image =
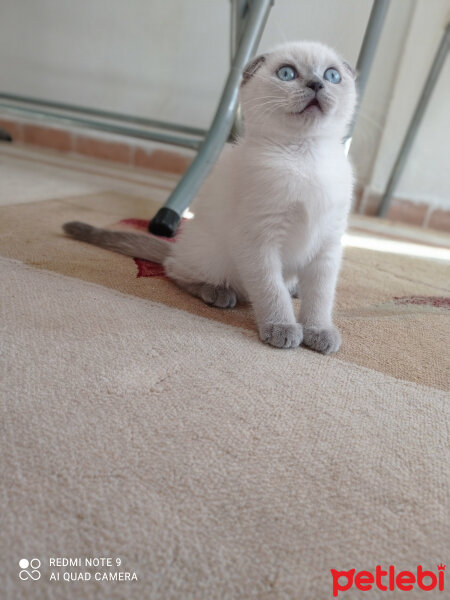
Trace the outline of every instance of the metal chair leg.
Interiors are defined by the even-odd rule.
[[[377,216],[384,217],[388,210],[396,187],[406,164],[407,159],[428,104],[450,48],[450,23],[448,23],[435,56],[434,60],[406,134],[393,168],[378,210]]]
[[[350,139],[353,132],[358,112],[364,93],[374,58],[386,15],[389,5],[389,0],[374,0],[372,8],[357,62],[356,68],[357,74],[357,88],[358,94],[357,107],[348,133],[346,139]]]
[[[12,136],[5,130],[0,128],[0,141],[12,142]]]
[[[182,213],[192,202],[202,183],[216,161],[229,135],[235,119],[236,110],[238,105],[238,91],[243,69],[255,52],[263,31],[273,0],[247,0],[248,6],[244,17],[245,22],[239,35],[239,29],[237,35],[240,39],[233,58],[232,64],[213,122],[195,159],[165,204],[157,213],[149,225],[149,231],[154,234],[171,238],[175,233],[181,220]],[[241,10],[239,14],[243,15],[241,2]]]
[[[241,39],[249,6],[248,0],[230,0],[231,4],[230,40],[230,65],[232,65]],[[232,143],[236,141],[242,131],[242,117],[240,104],[238,104],[235,115],[235,118],[228,138],[228,142]]]

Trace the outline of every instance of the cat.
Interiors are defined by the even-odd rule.
[[[226,145],[216,165],[205,182],[193,206],[195,217],[185,222],[175,244],[150,235],[102,230],[83,223],[71,222],[63,226],[65,232],[78,239],[129,255],[162,263],[169,278],[179,286],[208,304],[222,308],[232,308],[239,302],[251,302],[261,341],[279,348],[294,348],[302,344],[324,354],[336,352],[341,344],[341,336],[332,319],[335,290],[341,258],[341,237],[345,230],[352,197],[353,179],[352,168],[344,152],[343,140],[352,117],[356,101],[355,72],[334,50],[318,42],[294,42],[279,46],[253,59],[244,71],[239,92],[244,126],[243,136],[233,145]],[[301,298],[300,311],[296,320],[291,295],[297,295]]]

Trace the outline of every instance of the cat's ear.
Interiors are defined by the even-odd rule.
[[[356,71],[355,71],[349,63],[345,61],[343,61],[343,63],[344,67],[354,80],[356,79],[357,75]]]
[[[259,55],[254,58],[248,63],[244,69],[242,79],[241,86],[245,85],[254,75],[262,65],[266,59],[265,55]]]

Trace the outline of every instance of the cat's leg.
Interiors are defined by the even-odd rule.
[[[206,304],[220,308],[233,308],[236,306],[237,296],[233,289],[224,285],[215,285],[203,282],[195,283],[174,279],[178,286],[187,291],[191,294],[203,300]]]
[[[245,286],[248,298],[252,304],[259,332],[260,339],[264,342],[279,348],[294,348],[300,345],[303,339],[302,326],[296,321],[290,294],[287,286],[283,279],[281,261],[277,250],[269,248],[264,248],[258,251],[251,247],[241,259],[237,261],[240,279]]]
[[[224,284],[216,284],[202,281],[202,276],[199,270],[192,266],[184,260],[182,255],[171,255],[165,259],[163,265],[168,277],[181,288],[193,295],[203,300],[206,304],[221,308],[232,308],[236,305],[237,299],[237,294],[231,287]]]
[[[300,274],[301,296],[301,304],[299,320],[303,325],[304,338],[303,344],[321,353],[328,354],[336,352],[341,347],[341,337],[339,331],[332,323],[332,313],[336,284],[340,265],[341,249],[340,239],[325,247],[312,262],[301,270]]]

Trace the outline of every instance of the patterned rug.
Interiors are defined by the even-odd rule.
[[[449,308],[450,286],[450,261],[370,250],[350,246],[345,249],[336,302],[335,317],[343,335],[343,345],[336,358],[370,368],[403,379],[442,389],[449,388],[447,349],[450,331]],[[59,228],[67,220],[83,220],[102,227],[146,230],[148,214],[153,215],[157,208],[152,202],[145,203],[130,196],[108,193],[6,207],[0,209],[2,228],[0,251],[3,255],[35,266],[109,287],[122,292],[169,305],[197,315],[254,331],[255,327],[249,306],[239,306],[232,310],[222,311],[208,306],[180,290],[167,279],[160,265],[117,255],[67,238]],[[381,247],[389,237],[364,233]],[[437,249],[428,243],[406,245],[432,251]],[[405,239],[418,230],[404,228]],[[361,236],[357,230],[350,230],[350,237],[352,232]]]
[[[450,469],[448,459],[450,296],[448,249],[440,239],[422,241],[419,229],[380,233],[370,219],[349,231],[336,302],[336,321],[343,333],[343,346],[337,355],[323,356],[303,348],[283,352],[260,343],[249,306],[223,311],[207,306],[172,285],[159,265],[122,256],[66,238],[59,227],[67,220],[84,220],[98,226],[143,230],[157,206],[126,195],[103,193],[0,207],[0,268],[2,273],[0,447],[2,522],[0,534],[1,596],[7,600],[98,600],[180,600],[327,600],[334,597],[361,600],[361,582],[374,577],[378,564],[386,572],[429,570],[427,585],[436,584],[426,597],[445,597],[436,587],[450,551],[448,538]],[[402,598],[394,578],[393,589],[384,593],[373,584],[366,598]],[[416,582],[405,597],[419,600],[425,595]]]

